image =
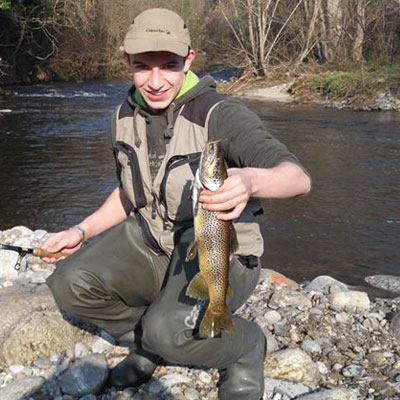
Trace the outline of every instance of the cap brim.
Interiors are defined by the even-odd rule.
[[[130,38],[124,42],[123,50],[129,54],[137,54],[149,52],[153,52],[164,51],[173,53],[183,57],[187,57],[189,50],[189,46],[183,43],[162,39],[134,39]]]

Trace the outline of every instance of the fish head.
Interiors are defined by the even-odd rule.
[[[218,190],[222,185],[227,176],[227,169],[224,157],[223,156],[222,151],[219,146],[219,141],[207,141],[203,149],[200,161],[199,172],[200,181],[203,187],[213,192]]]

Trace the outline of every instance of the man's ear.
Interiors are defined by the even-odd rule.
[[[130,66],[130,61],[129,54],[125,52],[123,52],[122,57],[122,58],[127,65]]]
[[[193,49],[189,49],[189,53],[188,54],[184,59],[184,72],[190,71],[189,70],[190,68],[195,59],[195,57],[196,55],[194,50]]]

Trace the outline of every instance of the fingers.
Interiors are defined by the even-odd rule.
[[[61,251],[67,254],[71,254],[78,250],[81,246],[81,236],[79,232],[75,229],[71,229],[63,231],[51,235],[41,247],[51,253],[55,253]],[[52,263],[53,264],[61,260],[67,258],[65,257],[56,258],[52,257],[43,257],[43,260],[48,263]]]

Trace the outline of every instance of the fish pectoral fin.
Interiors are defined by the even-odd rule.
[[[233,289],[231,285],[229,283],[227,291],[227,296],[231,299],[233,296]]]
[[[208,286],[206,281],[202,273],[200,272],[194,276],[192,280],[189,284],[186,293],[187,296],[197,299],[208,299],[209,297]]]
[[[197,251],[197,244],[195,240],[188,246],[188,247],[185,260],[187,262],[192,260],[196,257]]]
[[[230,234],[230,258],[232,258],[234,254],[238,249],[239,247],[236,231],[232,222],[229,224]]]

